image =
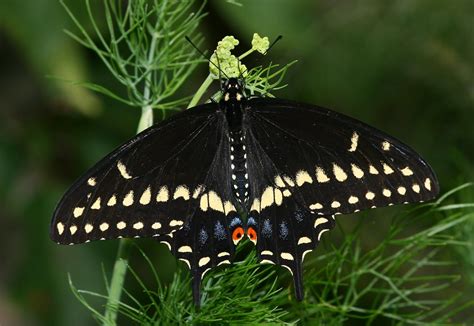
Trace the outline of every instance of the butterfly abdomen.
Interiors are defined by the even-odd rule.
[[[240,131],[230,132],[230,158],[231,164],[232,182],[232,190],[238,201],[243,205],[244,205],[248,202],[250,194],[249,188],[249,184],[247,166],[247,158],[245,142],[245,136],[241,130]]]

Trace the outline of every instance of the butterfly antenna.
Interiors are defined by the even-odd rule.
[[[279,35],[272,43],[269,47],[264,54],[265,56],[275,44],[282,39],[283,36],[281,35]]]
[[[205,53],[198,48],[191,40],[188,36],[185,36],[185,38],[193,47],[197,52],[211,64],[217,68],[219,72],[219,79],[222,79],[220,78],[221,73],[227,78],[228,78],[226,74],[220,69],[219,62],[217,55],[217,53],[216,52],[216,56],[218,63],[218,65],[217,65],[208,58]]]

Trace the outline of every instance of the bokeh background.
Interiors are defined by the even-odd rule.
[[[134,134],[139,118],[139,111],[64,81],[92,81],[113,88],[118,87],[96,56],[76,43],[62,31],[73,26],[59,2],[46,0],[28,1],[5,0],[0,4],[0,325],[87,325],[93,323],[89,313],[79,304],[70,291],[67,278],[69,272],[78,287],[100,291],[104,288],[101,272],[102,265],[109,275],[116,254],[117,242],[112,241],[71,247],[61,247],[50,241],[48,235],[49,224],[53,209],[63,193],[77,177],[95,162]],[[199,30],[205,36],[204,49],[212,49],[222,36],[233,35],[248,44],[254,32],[274,38],[281,33],[284,37],[264,60],[284,63],[297,59],[298,63],[290,69],[286,79],[289,86],[275,94],[281,97],[327,106],[358,118],[387,132],[408,143],[422,154],[437,172],[443,192],[474,178],[474,0],[329,1],[240,0],[242,7],[215,0],[206,4],[208,14]],[[474,282],[474,254],[466,250],[463,255],[452,254],[457,263],[457,271],[462,277],[460,288],[472,297]],[[156,261],[164,280],[170,279],[176,263],[160,246],[156,246]],[[181,94],[191,94],[208,75],[204,63],[193,75],[183,89]],[[80,15],[82,1],[70,1],[69,5]],[[465,231],[467,241],[473,241],[474,233]],[[141,240],[140,245],[153,248],[152,242]],[[465,192],[463,200],[473,200],[473,195]],[[474,230],[474,222],[465,229]]]

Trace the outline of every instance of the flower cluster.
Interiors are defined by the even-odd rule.
[[[212,77],[216,79],[223,75],[227,78],[237,77],[245,77],[247,73],[247,69],[245,65],[240,62],[240,59],[254,51],[265,54],[269,47],[269,42],[268,37],[261,37],[256,33],[254,33],[252,41],[252,48],[242,56],[237,57],[230,52],[240,43],[234,36],[227,36],[218,42],[217,48],[211,56],[209,66]]]

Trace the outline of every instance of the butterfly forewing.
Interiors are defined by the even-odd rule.
[[[404,144],[380,131],[361,122],[330,110],[308,105],[301,105],[290,101],[267,99],[255,99],[249,101],[248,119],[249,131],[276,170],[273,181],[278,178],[293,189],[290,189],[306,208],[318,214],[328,216],[339,213],[349,213],[364,209],[406,203],[426,201],[435,197],[438,192],[437,180],[432,170],[417,153]]]
[[[169,120],[146,130],[117,149],[84,174],[65,195],[56,208],[51,227],[51,236],[54,241],[63,244],[80,243],[92,240],[126,237],[150,237],[170,233],[182,227],[191,214],[199,204],[199,197],[205,191],[210,167],[219,148],[224,120],[216,114],[216,104],[210,104],[192,109]]]

